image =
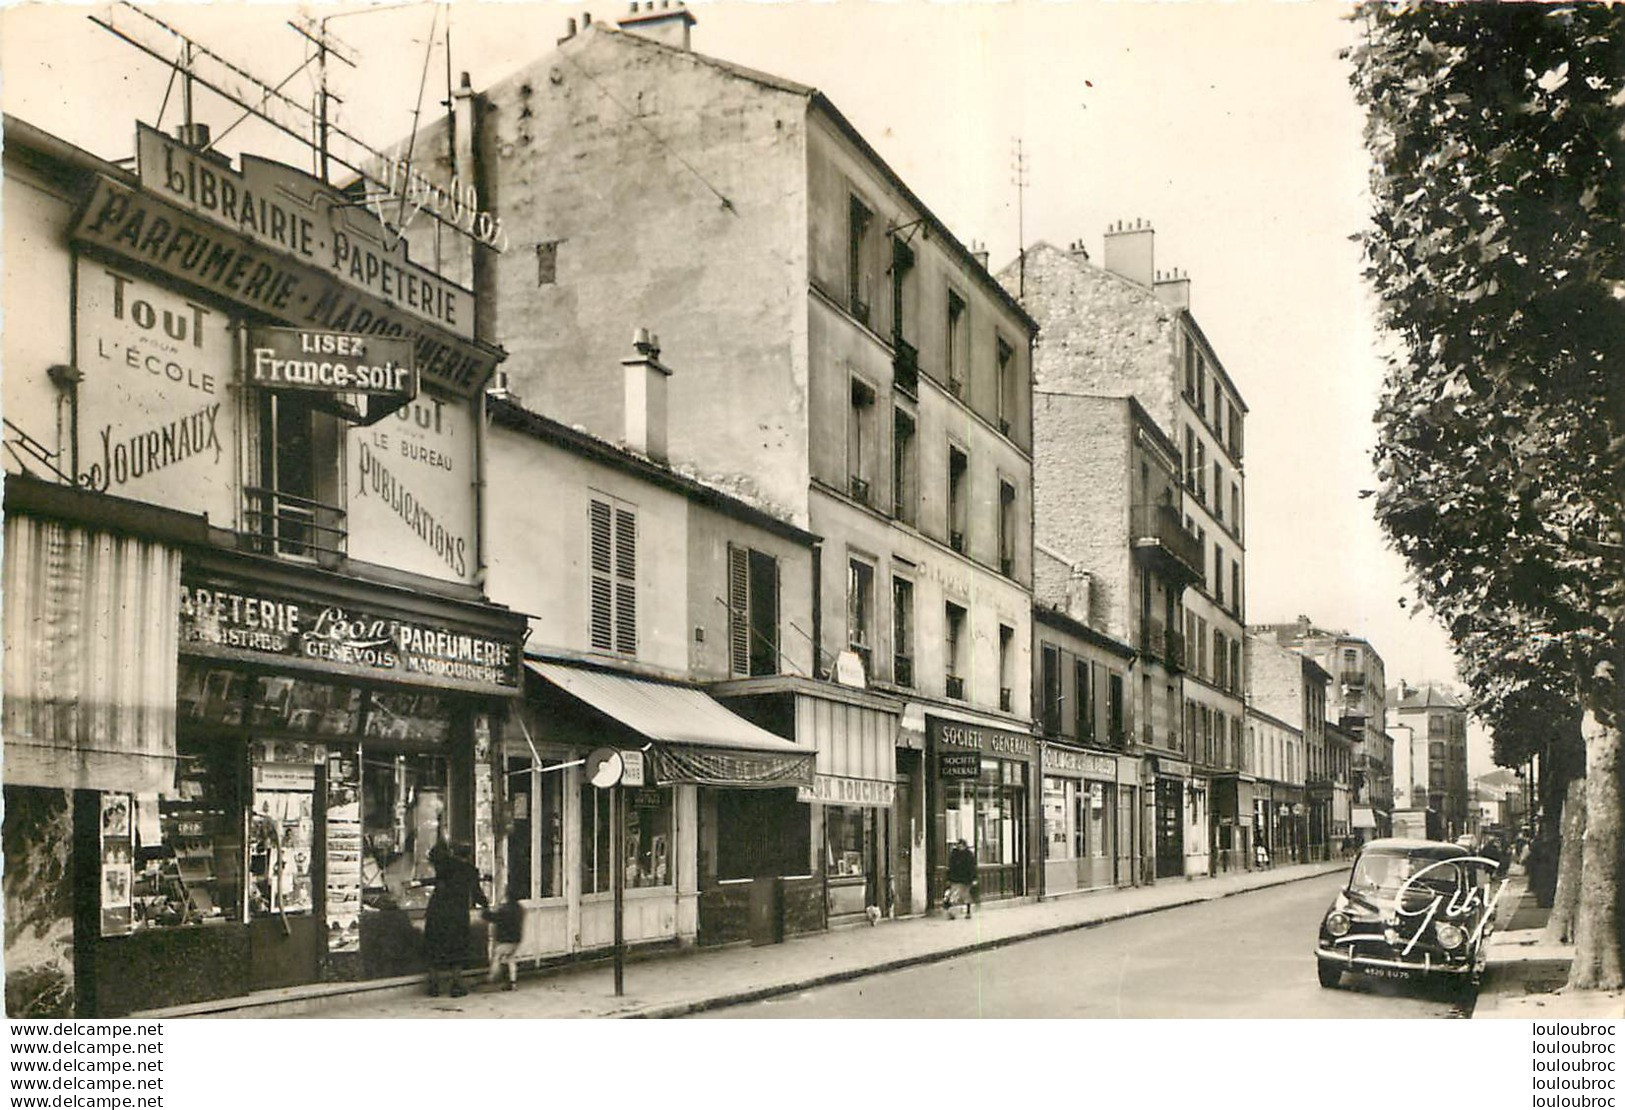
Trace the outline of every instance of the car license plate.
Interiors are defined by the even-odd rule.
[[[1414,973],[1406,969],[1384,968],[1362,968],[1363,973],[1372,977],[1403,980],[1411,979]]]

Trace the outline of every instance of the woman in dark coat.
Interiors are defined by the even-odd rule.
[[[451,982],[450,993],[453,998],[468,993],[461,981],[458,968],[467,958],[470,941],[470,915],[475,904],[489,908],[489,900],[479,885],[479,875],[471,860],[472,853],[469,845],[460,843],[448,846],[443,841],[431,851],[430,860],[435,869],[434,888],[425,913],[425,944],[430,965],[430,996],[439,996],[442,974],[449,973]]]

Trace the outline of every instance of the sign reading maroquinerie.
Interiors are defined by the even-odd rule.
[[[263,655],[299,658],[354,673],[385,672],[404,677],[419,676],[459,686],[515,688],[519,683],[517,644],[469,632],[439,628],[400,617],[367,613],[345,604],[314,597],[291,598],[244,586],[182,581],[179,613],[181,650],[220,648]]]

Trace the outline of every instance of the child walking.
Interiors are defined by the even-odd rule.
[[[487,983],[495,983],[501,970],[505,965],[507,977],[503,989],[510,991],[516,989],[517,967],[517,951],[523,934],[523,910],[511,889],[505,893],[504,901],[494,909],[486,911],[485,918],[493,926],[493,948]]]

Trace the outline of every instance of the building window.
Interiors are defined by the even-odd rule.
[[[1197,650],[1197,661],[1196,672],[1199,677],[1205,680],[1211,680],[1212,675],[1208,665],[1208,644],[1207,640],[1208,626],[1205,618],[1197,617],[1196,622],[1196,634],[1195,639]]]
[[[1207,369],[1205,359],[1198,355],[1197,364],[1197,377],[1195,401],[1198,413],[1206,417]]]
[[[860,559],[850,559],[849,564],[848,607],[848,648],[861,658],[866,674],[871,673],[873,637],[874,599],[874,567]]]
[[[730,672],[738,677],[779,674],[779,571],[777,559],[763,552],[730,544],[728,548],[728,592],[730,621],[729,638]]]
[[[998,526],[999,544],[1000,572],[1007,577],[1012,577],[1015,572],[1016,525],[1016,489],[1013,483],[1001,480]]]
[[[1214,572],[1213,585],[1215,601],[1220,606],[1224,606],[1224,558],[1222,546],[1216,541],[1214,545]]]
[[[999,695],[999,708],[1005,712],[1013,712],[1014,660],[1014,628],[1001,624],[999,628],[998,650],[1000,690]],[[1059,682],[1059,669],[1057,665],[1056,674],[1057,686]]]
[[[642,888],[674,885],[675,877],[672,856],[672,788],[647,787],[627,791],[623,806],[623,833],[624,883],[626,888]],[[582,889],[585,894],[607,893],[611,890],[612,846],[611,792],[584,782],[580,790]]]
[[[1196,444],[1196,463],[1195,470],[1197,499],[1202,505],[1207,506],[1206,469],[1206,458],[1205,441],[1198,440]]]
[[[1226,665],[1226,638],[1220,629],[1215,628],[1213,632],[1213,647],[1214,681],[1216,685],[1223,686],[1229,670]]]
[[[1236,561],[1231,564],[1231,605],[1234,612],[1239,615],[1242,610],[1241,581],[1240,562]]]
[[[916,523],[916,509],[918,497],[918,463],[916,449],[916,423],[911,415],[899,408],[894,410],[893,463],[893,482],[892,499],[894,516],[899,520],[912,525]]]
[[[964,677],[965,670],[962,657],[966,617],[966,609],[950,602],[945,604],[944,623],[944,641],[943,645],[947,696],[959,700],[964,700],[966,696]]]
[[[1241,693],[1243,689],[1241,674],[1242,647],[1239,642],[1230,655],[1230,688],[1232,692]]]
[[[873,388],[858,378],[851,380],[847,451],[849,484],[848,492],[856,500],[867,505],[873,502],[871,486],[876,449],[874,428],[876,394]]]
[[[1003,434],[1010,434],[1016,407],[1014,353],[1012,346],[1001,337],[996,337],[997,409],[998,426]]]
[[[1217,460],[1212,463],[1212,472],[1214,499],[1214,509],[1215,519],[1222,523],[1224,519],[1224,505],[1222,495],[1222,466]]]
[[[340,508],[319,498],[330,492],[339,471],[342,438],[332,432],[332,417],[320,415],[304,393],[258,391],[257,461],[258,485],[247,487],[245,513],[248,530],[267,538],[269,553],[312,559],[322,552],[343,553],[345,533]]]
[[[1197,354],[1195,345],[1188,335],[1183,337],[1184,343],[1185,396],[1193,401],[1196,393],[1196,368]]]
[[[1075,736],[1081,741],[1090,741],[1094,739],[1093,702],[1090,664],[1086,660],[1076,659],[1074,663],[1074,698],[1073,711]]]
[[[912,582],[902,578],[893,578],[892,601],[894,668],[894,680],[898,686],[913,687],[915,683],[914,672],[914,592]]]
[[[873,222],[873,213],[854,195],[849,203],[848,252],[848,301],[851,314],[864,324],[869,324],[872,287],[871,254],[869,240]]]
[[[1242,519],[1241,514],[1239,484],[1233,481],[1230,488],[1231,498],[1231,529],[1239,535]]]
[[[537,286],[553,285],[557,279],[557,261],[559,240],[537,242],[535,249],[537,262]]]
[[[617,500],[594,497],[590,502],[590,564],[591,568],[590,631],[591,645],[594,650],[633,655],[637,652],[636,563],[637,533],[635,507]]]
[[[950,445],[948,455],[948,509],[950,546],[957,552],[965,553],[968,547],[966,532],[968,493],[968,455],[957,447]]]
[[[1196,487],[1196,461],[1197,457],[1195,431],[1192,427],[1187,426],[1185,430],[1185,442],[1184,461],[1185,475],[1184,484],[1188,490],[1194,491]]]
[[[906,347],[905,305],[906,281],[914,266],[915,256],[909,245],[900,238],[892,237],[891,289],[892,295],[892,334],[895,347]],[[911,391],[913,383],[908,383]]]
[[[954,290],[949,290],[947,296],[945,348],[948,388],[957,397],[963,394],[965,375],[964,363],[966,348],[966,303]]]

